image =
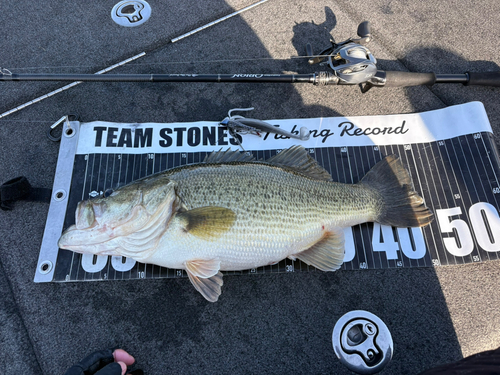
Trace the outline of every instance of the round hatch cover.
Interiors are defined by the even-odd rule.
[[[116,4],[113,8],[111,12],[111,16],[115,23],[121,26],[129,27],[133,27],[138,26],[146,22],[150,18],[151,14],[151,7],[146,1],[142,0],[125,0]]]
[[[390,362],[393,352],[393,341],[389,330],[382,320],[375,315],[369,312],[360,310],[355,310],[347,313],[338,320],[334,328],[332,336],[332,340],[334,351],[341,362],[352,371],[361,374],[375,374],[379,372]]]

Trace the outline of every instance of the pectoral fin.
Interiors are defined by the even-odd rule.
[[[223,285],[222,274],[219,270],[220,266],[220,261],[216,260],[194,260],[186,262],[185,263],[188,276],[195,289],[201,293],[205,299],[211,302],[216,302],[221,292],[221,286]]]
[[[325,233],[325,235],[316,243],[308,249],[298,254],[294,254],[292,258],[298,258],[307,264],[315,267],[323,271],[335,271],[342,265],[344,257],[344,232],[340,229]]]
[[[178,219],[182,221],[185,231],[195,236],[205,239],[215,239],[229,230],[235,222],[236,214],[231,210],[226,208],[214,206],[208,206],[193,209],[185,212],[178,213]]]

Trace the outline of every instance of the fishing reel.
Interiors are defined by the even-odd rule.
[[[333,71],[333,73],[338,80],[336,84],[352,85],[370,82],[377,72],[376,59],[371,53],[365,45],[371,40],[371,35],[368,21],[363,21],[358,27],[357,34],[360,38],[356,39],[350,38],[344,42],[336,43],[331,39],[332,46],[326,49],[317,55],[313,54],[312,46],[308,43],[306,46],[307,55],[310,56],[308,63],[312,65],[315,64],[328,65]]]

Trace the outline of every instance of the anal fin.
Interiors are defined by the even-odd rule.
[[[219,271],[220,267],[220,261],[216,260],[194,260],[185,262],[186,269],[189,279],[197,291],[201,293],[205,299],[211,302],[216,302],[221,292],[221,288],[223,284],[222,273]]]
[[[323,271],[335,271],[342,265],[344,257],[344,233],[341,228],[333,231],[326,232],[322,238],[310,248],[290,257],[292,259],[297,258],[309,265],[313,266]]]

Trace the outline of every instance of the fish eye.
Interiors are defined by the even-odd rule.
[[[106,198],[110,196],[113,192],[113,190],[111,189],[107,189],[104,193],[104,197]]]

